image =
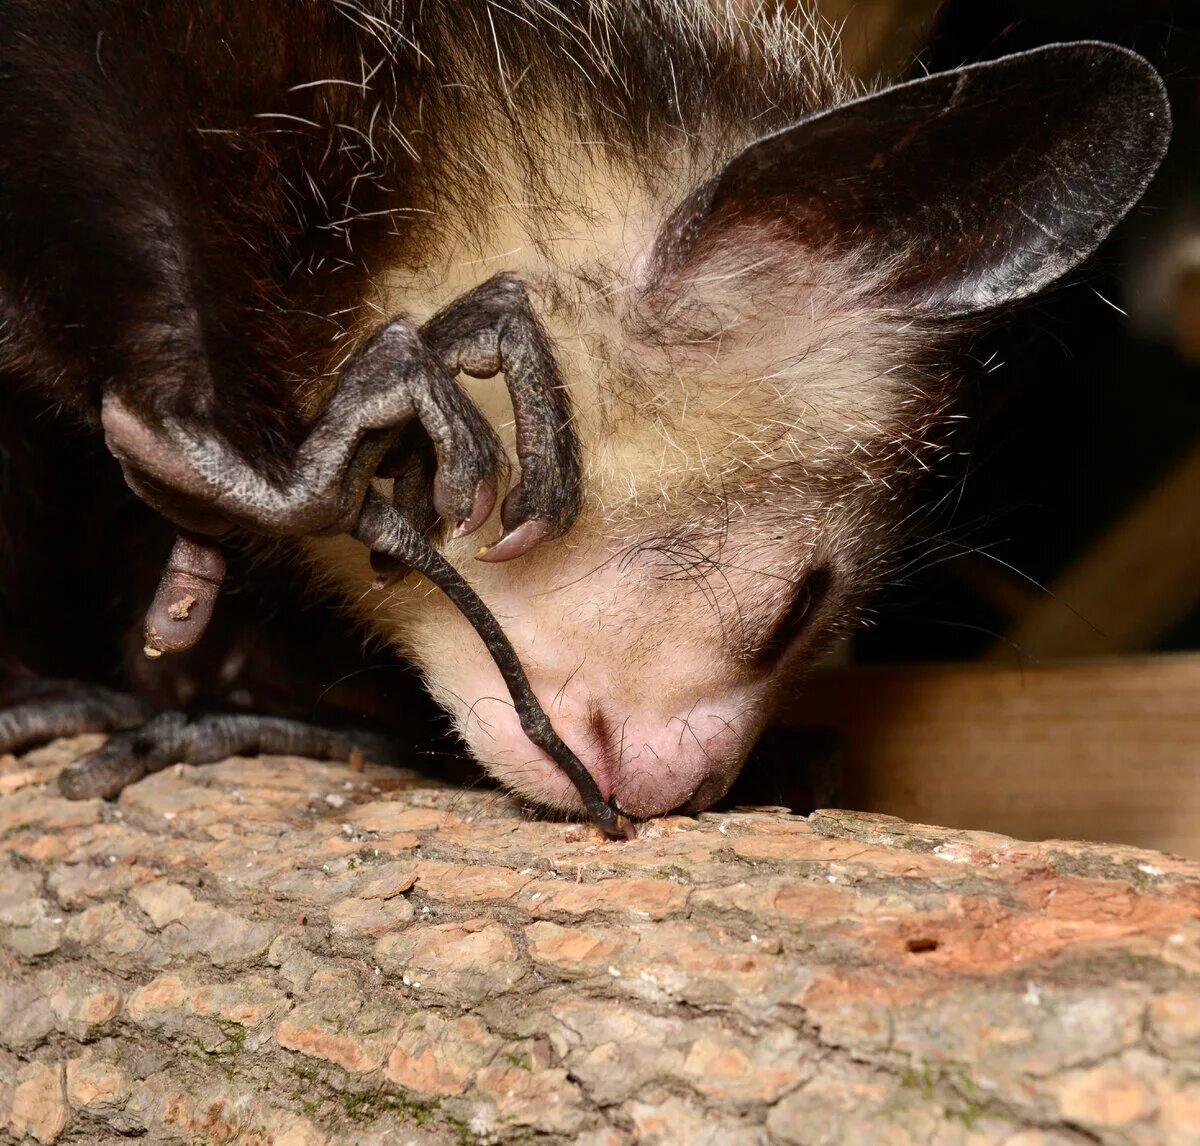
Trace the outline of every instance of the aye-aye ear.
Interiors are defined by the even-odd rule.
[[[1098,41],[1050,46],[912,81],[823,112],[750,144],[685,201],[668,225],[653,258],[658,271],[669,271],[723,236],[735,245],[738,225],[765,223],[813,249],[862,249],[880,267],[890,267],[879,301],[915,315],[943,319],[970,314],[1033,294],[1084,260],[1140,197],[1165,154],[1170,132],[1169,106],[1161,79],[1143,57]]]

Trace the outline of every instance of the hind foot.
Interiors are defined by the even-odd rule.
[[[114,732],[131,728],[147,720],[153,711],[149,705],[133,696],[83,681],[34,678],[20,681],[0,690],[0,754],[17,753],[58,738],[98,732]]]
[[[115,733],[100,749],[63,770],[59,777],[60,791],[69,799],[111,798],[139,779],[177,763],[197,765],[216,762],[234,755],[251,756],[262,754],[296,755],[325,760],[348,760],[357,750],[377,763],[399,763],[399,740],[370,730],[328,728],[282,718],[242,714],[219,714],[190,718],[179,710],[160,713],[134,727]]]

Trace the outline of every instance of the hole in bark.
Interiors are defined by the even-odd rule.
[[[906,941],[906,947],[909,952],[915,954],[931,952],[937,950],[939,946],[939,941],[931,937],[921,937],[910,939]]]

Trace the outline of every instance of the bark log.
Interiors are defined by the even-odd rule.
[[[605,842],[592,827],[532,820],[502,795],[437,787],[409,773],[278,758],[172,770],[136,784],[115,805],[59,799],[53,776],[89,743],[81,738],[0,765],[0,1120],[14,1141],[211,1143],[574,1142],[595,1146],[634,1142],[1059,1146],[1200,1143],[1200,865],[1125,847],[1016,840],[831,810],[804,818],[765,808],[653,822],[634,842]]]

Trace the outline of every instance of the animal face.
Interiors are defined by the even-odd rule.
[[[477,538],[447,543],[445,551],[501,621],[549,718],[623,813],[640,817],[708,805],[726,791],[781,693],[852,617],[883,566],[889,525],[900,515],[912,477],[935,449],[945,401],[942,377],[922,364],[933,338],[874,302],[875,270],[859,261],[797,250],[769,232],[739,234],[667,273],[651,274],[647,253],[661,226],[598,227],[589,241],[514,243],[515,223],[501,229],[495,258],[450,258],[436,275],[442,298],[427,277],[393,276],[388,307],[422,321],[447,298],[476,286],[500,257],[517,267],[554,342],[583,452],[585,496],[581,515],[567,535],[511,563],[473,561]],[[371,628],[412,657],[474,753],[504,785],[543,805],[579,811],[579,796],[557,766],[526,740],[498,672],[473,629],[441,596],[409,581],[376,590],[364,554],[341,541],[321,541],[312,548],[319,567],[341,585]],[[500,431],[517,463],[505,386],[497,379],[463,382]]]
[[[1032,293],[1083,257],[1138,196],[1166,141],[1158,79],[1126,52],[1078,44],[961,70],[844,104],[748,143],[725,130],[666,157],[650,179],[588,151],[565,124],[540,129],[538,181],[531,187],[517,162],[489,167],[493,206],[445,231],[456,238],[418,270],[395,267],[378,278],[378,312],[421,320],[500,270],[522,278],[556,348],[584,461],[585,508],[569,534],[509,564],[473,562],[474,541],[448,542],[444,550],[503,624],[550,719],[618,809],[638,817],[706,806],[726,791],[779,695],[858,609],[884,566],[914,478],[937,454],[951,390],[939,361],[966,318]],[[470,626],[421,582],[373,589],[365,555],[344,541],[312,543],[315,563],[351,599],[366,622],[414,659],[474,752],[504,784],[542,805],[578,811],[580,800],[564,774],[525,739],[496,669]],[[470,382],[471,393],[515,452],[502,384]],[[554,211],[537,202],[535,188],[555,186]]]

